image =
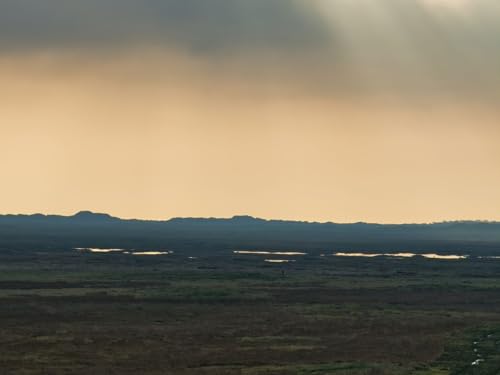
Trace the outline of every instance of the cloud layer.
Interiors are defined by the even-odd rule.
[[[500,65],[500,7],[496,0],[312,0],[307,2],[298,0],[147,0],[139,2],[132,0],[5,0],[0,3],[0,52],[70,49],[84,49],[97,55],[110,50],[144,47],[168,50],[181,50],[197,59],[213,60],[215,64],[223,64],[243,74],[247,68],[289,71],[295,80],[305,81],[312,90],[359,95],[378,93],[418,97],[446,95],[470,98],[492,103],[500,97],[500,78],[497,72]]]
[[[301,6],[297,0],[211,0],[207,1],[193,0],[146,0],[142,1],[126,0],[5,0],[0,3],[0,39],[4,47],[24,47],[33,48],[56,47],[93,46],[128,43],[172,43],[200,52],[215,53],[221,50],[262,47],[267,48],[293,48],[320,43],[327,37],[327,31],[317,15],[314,9]]]

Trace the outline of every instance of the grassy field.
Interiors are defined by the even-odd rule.
[[[49,253],[0,253],[0,374],[90,374],[269,375],[293,374],[308,375],[357,375],[408,374],[419,375],[500,374],[500,260],[484,259],[447,260],[380,258],[349,258],[309,256],[297,257],[293,263],[266,263],[263,256],[229,254],[193,259],[177,254],[156,257],[81,253],[69,250]]]

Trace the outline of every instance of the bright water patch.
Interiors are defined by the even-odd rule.
[[[442,255],[436,254],[432,253],[434,254],[420,254],[424,257],[430,259],[450,260],[457,260],[466,259],[470,256],[466,255]]]
[[[80,251],[85,251],[93,253],[122,253],[126,250],[124,249],[113,249],[95,248],[75,248],[75,250]]]
[[[253,251],[240,250],[236,251],[233,251],[234,254],[247,255],[269,255],[290,256],[302,256],[307,255],[307,253],[301,252],[289,251],[291,252],[273,251]]]
[[[338,252],[333,254],[333,256],[344,257],[361,257],[370,258],[381,257],[406,258],[412,258],[417,256],[421,256],[428,259],[451,260],[458,260],[465,259],[469,257],[468,255],[442,255],[434,253],[420,254],[407,252],[395,253],[366,253],[362,252],[354,253]]]
[[[166,255],[173,254],[173,251],[160,250],[158,251],[149,251],[136,249],[134,250],[130,250],[114,248],[113,249],[95,248],[75,248],[75,250],[84,252],[97,253],[107,254],[108,253],[119,253],[128,255],[145,256],[153,256]]]
[[[414,253],[403,252],[403,253],[385,254],[383,255],[386,256],[392,257],[405,258],[411,258],[417,255]]]
[[[173,253],[170,251],[143,251],[141,252],[131,252],[131,255],[140,256],[151,256],[168,255]]]
[[[339,252],[333,254],[334,256],[343,257],[366,257],[371,258],[381,256],[384,254],[372,253],[349,253]]]

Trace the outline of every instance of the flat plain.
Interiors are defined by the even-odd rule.
[[[272,255],[273,260],[294,260],[287,263],[266,263],[270,255],[222,253],[191,256],[178,253],[156,256],[137,256],[120,253],[94,253],[68,249],[48,252],[24,251],[3,252],[0,256],[0,366],[2,374],[31,375],[93,374],[266,375],[296,374],[305,375],[357,375],[408,374],[421,375],[500,374],[500,260],[475,257],[455,260],[387,257],[337,257],[329,253],[298,256]]]

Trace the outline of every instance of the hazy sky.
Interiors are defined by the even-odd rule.
[[[494,0],[10,0],[0,0],[0,211],[6,213],[73,213],[84,208],[124,217],[162,219],[177,216],[228,216],[246,214],[263,217],[321,221],[422,222],[461,219],[500,219],[500,2]]]

